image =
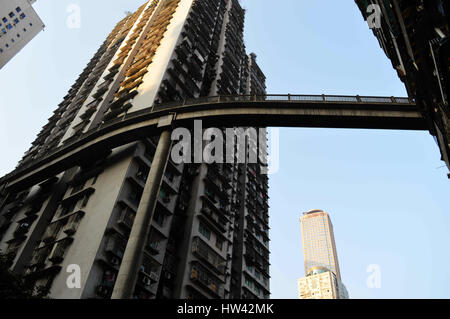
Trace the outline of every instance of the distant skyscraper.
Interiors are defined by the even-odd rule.
[[[43,23],[31,5],[36,0],[9,0],[7,1],[1,1],[0,6],[0,69],[10,60],[45,27]]]
[[[323,267],[313,267],[307,276],[299,279],[298,283],[299,299],[348,299],[348,294],[346,289],[342,282],[336,278],[336,276],[334,273]]]
[[[335,299],[348,298],[345,286],[342,284],[334,236],[333,227],[328,213],[321,210],[312,210],[303,214],[300,220],[301,224],[305,272],[306,278],[299,279],[299,297],[303,299],[318,298],[329,299],[327,298]]]

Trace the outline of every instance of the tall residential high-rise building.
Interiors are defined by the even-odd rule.
[[[442,159],[450,171],[450,107],[449,103],[450,91],[450,1],[446,0],[355,0],[364,18],[369,24],[383,51],[390,60],[400,79],[404,84],[410,98],[414,99],[420,112],[427,120],[429,130],[441,150]]]
[[[302,235],[305,276],[307,277],[299,279],[299,296],[304,299],[315,298],[333,299],[348,298],[348,295],[344,285],[342,284],[332,223],[328,213],[321,210],[312,210],[307,212],[300,218]]]
[[[237,0],[151,0],[117,24],[44,127],[17,168],[33,164],[51,150],[76,139],[104,124],[153,105],[156,111],[163,103],[218,94],[265,94],[265,76],[256,62],[256,54],[247,55],[243,38],[245,12]],[[13,258],[12,271],[31,276],[36,282],[49,288],[51,298],[110,298],[117,289],[129,239],[153,162],[157,162],[157,143],[161,136],[148,136],[148,138],[111,149],[92,152],[91,158],[73,164],[71,169],[51,174],[31,188],[12,192],[2,191],[0,201],[0,249]],[[134,298],[270,298],[269,254],[268,179],[264,160],[254,163],[246,160],[241,164],[177,164],[169,158],[160,190],[147,239],[140,252],[142,262],[133,294]],[[67,289],[68,265],[78,265],[81,270],[81,289]],[[249,139],[245,155],[255,148],[255,140]]]
[[[43,30],[45,26],[31,5],[36,1],[34,0],[9,0],[7,1],[2,1],[0,5],[0,69],[33,39],[39,32]]]

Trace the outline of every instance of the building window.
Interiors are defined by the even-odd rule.
[[[18,13],[22,11],[20,7],[17,7],[16,10],[17,14]]]
[[[8,21],[6,17],[3,17],[2,21],[5,23],[9,22]]]
[[[201,234],[206,238],[209,240],[210,240],[211,236],[211,231],[206,227],[205,226],[203,223],[200,223],[199,226],[199,230],[200,234]]]
[[[10,18],[12,18],[16,15],[12,12],[10,12],[9,15]]]
[[[223,241],[219,238],[217,238],[216,241],[216,246],[221,252],[223,248]]]
[[[19,19],[15,18],[14,21],[15,24],[19,23]]]
[[[164,214],[159,211],[156,211],[154,215],[154,219],[155,223],[161,227],[164,227],[165,218]]]
[[[23,13],[21,14],[20,15],[20,19],[23,19],[27,16]],[[30,25],[31,26],[32,26],[31,22]]]

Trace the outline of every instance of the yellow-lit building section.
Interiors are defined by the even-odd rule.
[[[333,272],[339,281],[341,278],[337,255],[332,223],[329,216],[326,212],[319,210],[312,210],[307,212],[300,218],[302,235],[305,270],[305,274],[308,274],[313,267],[323,267]]]

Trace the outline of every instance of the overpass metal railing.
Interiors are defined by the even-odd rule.
[[[215,103],[238,102],[305,102],[328,103],[336,103],[345,102],[363,104],[370,104],[374,103],[387,104],[408,104],[413,105],[415,101],[406,97],[390,97],[368,96],[356,96],[334,95],[313,95],[269,94],[267,95],[227,95],[203,97],[192,99],[188,99],[181,101],[176,101],[167,103],[157,104],[153,106],[153,110],[160,110],[187,105],[194,105]]]
[[[103,123],[79,136],[71,138],[61,146],[46,152],[44,156],[32,160],[17,167],[15,172],[20,172],[34,165],[35,160],[40,160],[50,156],[76,143],[80,140],[90,135],[94,134],[100,130],[131,118],[134,118],[157,111],[162,111],[183,106],[235,102],[291,102],[295,103],[302,102],[325,103],[335,103],[344,102],[360,104],[370,104],[372,103],[414,105],[415,101],[406,97],[387,97],[365,96],[323,95],[304,95],[278,94],[269,94],[265,95],[226,95],[203,97],[198,98],[153,105],[152,107],[127,114],[126,115]],[[4,176],[6,178],[12,175],[13,172]]]

